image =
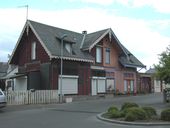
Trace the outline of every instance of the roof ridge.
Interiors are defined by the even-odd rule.
[[[111,28],[106,28],[108,29],[104,29],[93,32],[86,34],[87,35],[88,35],[100,32],[105,31],[106,31]]]
[[[31,20],[28,20],[30,23],[33,22],[37,24],[39,24],[53,28],[54,28],[66,31],[78,34],[83,35],[81,33],[74,31],[62,28],[54,26],[47,24],[35,21]]]

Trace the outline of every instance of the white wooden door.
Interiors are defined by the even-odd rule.
[[[97,84],[97,92],[100,93],[105,93],[106,91],[106,84],[105,79],[98,79]]]
[[[92,83],[91,86],[92,84],[91,89],[92,96],[97,95],[97,79],[92,79]]]

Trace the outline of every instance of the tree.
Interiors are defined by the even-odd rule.
[[[159,59],[159,63],[158,65],[154,65],[156,70],[156,76],[161,80],[165,82],[165,84],[170,84],[170,45],[169,45],[166,50],[167,51],[162,52],[159,56],[160,56]]]

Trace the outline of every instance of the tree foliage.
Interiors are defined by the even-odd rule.
[[[155,65],[156,72],[156,76],[161,80],[165,82],[165,84],[166,84],[170,83],[170,45],[169,45],[166,50],[167,51],[162,52],[159,56],[159,64],[157,65]]]

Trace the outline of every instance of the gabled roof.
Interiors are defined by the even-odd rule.
[[[150,68],[150,69],[145,72],[145,73],[150,74],[155,74],[156,72],[155,68]]]
[[[116,42],[122,51],[122,55],[120,55],[119,60],[120,63],[125,67],[143,67],[141,68],[147,67],[141,63],[137,58],[122,45],[114,33],[111,29],[111,28],[107,29],[106,29],[85,35],[84,43],[82,47],[83,50],[90,50],[104,37],[108,34],[109,34],[110,38],[114,38],[116,41]]]
[[[91,50],[89,49],[93,48],[93,46],[97,43],[108,33],[108,29],[103,29],[105,30],[98,31],[93,33],[87,34],[85,36],[84,42],[83,43],[82,50]]]
[[[79,33],[63,29],[47,25],[33,21],[29,20],[26,23],[24,28],[20,36],[11,58],[15,55],[14,54],[21,39],[24,32],[24,31],[28,31],[30,28],[36,36],[47,53],[49,55],[50,59],[55,58],[60,58],[61,38],[65,33],[68,36],[64,38],[64,42],[67,42],[72,44],[72,48],[73,54],[71,54],[65,49],[63,49],[63,59],[87,62],[94,62],[94,58],[89,54],[89,51],[98,43],[108,34],[110,39],[114,38],[114,39],[122,51],[122,53],[120,57],[119,58],[120,63],[124,66],[127,67],[144,67],[144,65],[134,56],[123,46],[117,38],[113,31],[112,32],[111,28],[106,29],[92,33],[86,34]],[[9,64],[11,62],[10,58]]]
[[[125,67],[133,67],[131,68],[136,67],[140,67],[145,68],[146,66],[141,63],[134,55],[130,52],[122,45],[122,48],[125,50],[123,51],[127,53],[125,54],[120,55],[119,60],[120,63]]]
[[[91,55],[81,51],[80,47],[82,39],[83,39],[83,34],[78,33],[71,31],[59,28],[54,27],[32,21],[29,20],[28,23],[33,31],[34,31],[41,41],[44,46],[46,50],[49,54],[50,58],[60,58],[61,39],[60,41],[60,39],[64,33],[65,35],[66,33],[67,37],[63,39],[65,40],[63,41],[73,43],[72,46],[72,50],[74,53],[75,54],[71,54],[65,49],[63,49],[63,53],[64,59],[74,60],[81,61],[89,62],[93,62],[93,58]]]

